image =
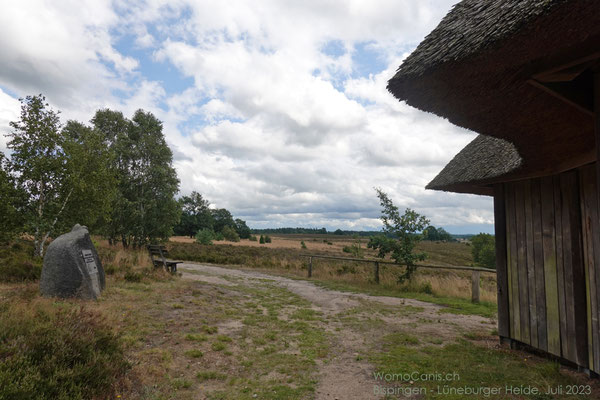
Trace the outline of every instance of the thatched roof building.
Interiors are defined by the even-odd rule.
[[[589,0],[521,0],[517,1],[497,0],[466,0],[457,4],[440,23],[402,64],[388,85],[388,89],[398,98],[417,108],[448,118],[452,123],[486,135],[506,139],[514,144],[524,161],[520,173],[511,178],[527,177],[560,172],[595,160],[591,92],[591,73],[586,69],[600,57],[600,2]],[[574,95],[569,87],[588,87],[587,92]],[[565,112],[565,99],[570,103],[569,112]]]
[[[427,187],[432,189],[494,195],[499,336],[513,344],[524,344],[570,361],[589,371],[600,372],[600,164],[597,160],[600,156],[600,0],[464,0],[458,3],[402,64],[388,83],[388,89],[398,98],[417,108],[445,117],[453,123],[481,134],[461,151]]]

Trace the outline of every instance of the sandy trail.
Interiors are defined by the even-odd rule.
[[[300,296],[311,302],[314,309],[324,314],[323,328],[332,336],[331,354],[326,363],[319,364],[320,374],[316,396],[316,400],[361,400],[382,398],[373,394],[373,386],[377,383],[373,378],[374,367],[364,358],[371,349],[373,342],[389,333],[397,332],[410,323],[412,334],[433,336],[445,340],[452,340],[464,333],[486,329],[488,332],[495,327],[495,321],[481,316],[440,313],[442,306],[416,300],[381,296],[375,296],[324,289],[307,280],[297,280],[250,270],[243,270],[206,265],[185,263],[178,266],[184,279],[198,280],[212,284],[235,285],[226,278],[231,277],[243,280],[245,284],[251,286],[263,280],[267,280]],[[378,305],[386,307],[393,311],[380,318],[385,324],[383,329],[368,329],[367,323],[354,327],[342,323],[338,317],[348,311],[362,306],[365,310],[354,315],[358,318],[369,318],[369,305],[374,308]],[[402,310],[411,310],[408,314]]]

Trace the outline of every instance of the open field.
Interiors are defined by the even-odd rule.
[[[451,306],[402,297],[405,293],[382,288],[373,290],[348,283],[322,279],[312,281],[249,269],[189,263],[180,265],[180,277],[151,269],[146,252],[109,248],[100,243],[100,254],[108,272],[107,289],[98,302],[44,299],[37,296],[37,283],[0,283],[1,321],[15,321],[35,328],[38,324],[34,313],[23,313],[22,309],[39,309],[51,314],[61,309],[71,313],[79,310],[118,337],[127,365],[108,387],[93,396],[66,396],[62,398],[189,399],[390,399],[403,398],[400,394],[416,390],[424,391],[421,399],[462,399],[461,395],[440,395],[439,390],[488,387],[503,391],[491,399],[562,398],[549,396],[505,396],[505,387],[533,386],[540,389],[571,384],[591,385],[592,397],[600,395],[598,383],[555,363],[532,355],[498,346],[495,334],[495,317],[482,309],[468,309],[468,302],[459,302]],[[461,378],[442,382],[428,380],[411,382],[386,375],[416,372],[430,375],[452,373]],[[12,370],[4,376],[13,378],[18,371]],[[0,358],[10,354],[0,350]],[[386,397],[381,391],[395,392]]]
[[[315,265],[315,279],[305,279],[301,263],[293,267],[302,250],[248,248],[229,246],[211,246],[228,252],[219,254],[223,257],[251,257],[268,260],[261,267],[214,265],[188,262],[180,265],[177,277],[152,268],[146,252],[110,247],[97,239],[100,254],[107,273],[107,289],[97,302],[39,298],[37,283],[0,283],[0,337],[10,338],[0,344],[0,358],[10,360],[14,345],[24,342],[10,339],[13,331],[28,337],[56,325],[56,350],[66,340],[73,325],[82,332],[91,332],[88,327],[94,326],[101,336],[82,336],[77,347],[91,346],[89,362],[94,362],[93,386],[65,390],[61,395],[46,398],[83,399],[139,399],[150,400],[183,399],[395,399],[420,390],[419,399],[463,399],[463,395],[451,392],[467,387],[471,390],[497,390],[484,398],[499,399],[599,398],[599,383],[549,360],[497,345],[495,307],[492,302],[475,305],[459,297],[442,296],[404,287],[392,283],[379,285],[341,277],[360,273],[340,273],[329,264]],[[591,394],[577,397],[508,395],[505,388],[534,387],[539,391],[574,384],[589,388]],[[32,373],[14,366],[10,371],[0,368],[0,382],[8,382],[21,374],[29,385],[11,386],[35,393],[35,385],[26,379]],[[404,379],[403,374],[415,372],[432,377],[451,373],[453,377],[443,381]],[[85,383],[88,375],[67,373],[64,363],[61,370]],[[282,268],[281,254],[288,254],[288,269]],[[0,388],[0,399],[18,398],[6,393]],[[431,282],[435,274],[424,274],[422,278]],[[45,361],[50,367],[57,359],[51,357]]]
[[[365,257],[375,258],[376,252],[367,248],[368,238],[361,237],[356,239],[347,236],[327,235],[291,234],[287,235],[271,235],[272,243],[261,244],[257,241],[251,241],[243,238],[240,242],[214,241],[213,245],[229,245],[233,246],[297,250],[302,248],[301,241],[306,247],[305,252],[333,255],[348,256],[343,250],[344,247],[359,244]],[[426,241],[418,243],[417,250],[426,252],[429,256],[426,262],[430,264],[441,265],[462,265],[467,266],[473,263],[470,246],[464,243],[454,242],[431,242]],[[195,243],[195,239],[181,236],[171,237],[170,241],[178,243]]]
[[[343,247],[355,245],[358,240],[344,236],[321,235],[283,235],[272,237],[273,243],[260,244],[246,240],[236,243],[220,241],[211,246],[196,244],[193,239],[179,237],[173,238],[170,247],[173,257],[184,260],[229,265],[239,265],[296,277],[307,277],[307,254],[315,254],[345,257],[356,257],[343,251]],[[433,296],[469,300],[471,296],[471,273],[467,271],[447,270],[420,268],[411,282],[399,286],[396,281],[400,266],[380,265],[380,285],[374,284],[373,263],[343,261],[320,259],[313,259],[313,278],[322,281],[348,285],[359,289],[386,293],[403,292],[403,295]],[[469,266],[472,262],[470,246],[463,243],[421,242],[418,249],[428,254],[427,264]],[[495,309],[496,295],[496,287],[495,274],[481,273],[481,300],[491,309]],[[359,243],[364,258],[375,259],[375,252],[365,247],[369,239],[361,238]],[[301,240],[306,244],[307,249],[301,249]]]

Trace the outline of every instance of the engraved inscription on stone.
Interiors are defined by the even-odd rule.
[[[95,262],[95,259],[92,251],[90,250],[81,250],[85,263],[90,274],[97,274],[98,272],[98,268]]]

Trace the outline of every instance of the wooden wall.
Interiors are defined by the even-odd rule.
[[[593,165],[580,169],[580,182],[581,204],[583,227],[583,235],[584,261],[586,276],[586,298],[588,337],[588,346],[589,368],[594,371],[600,373],[600,328],[599,324],[600,302],[600,222],[596,173],[596,169]]]
[[[505,212],[506,242],[506,289],[508,296],[508,310],[504,330],[500,321],[500,331],[506,330],[511,338],[573,362],[584,367],[588,367],[590,358],[588,339],[593,329],[588,330],[588,319],[593,320],[587,311],[590,301],[587,268],[591,258],[600,267],[600,242],[597,235],[583,233],[582,222],[594,207],[596,211],[595,224],[591,229],[599,229],[596,209],[591,203],[596,200],[586,194],[596,191],[590,189],[586,192],[580,191],[580,180],[590,179],[583,170],[573,170],[554,176],[506,183],[496,193],[503,192]],[[598,253],[589,257],[590,252],[583,248],[584,241],[598,243]],[[590,201],[590,210],[580,207]],[[501,300],[501,288],[499,284],[499,300]],[[503,281],[499,270],[499,283]]]

